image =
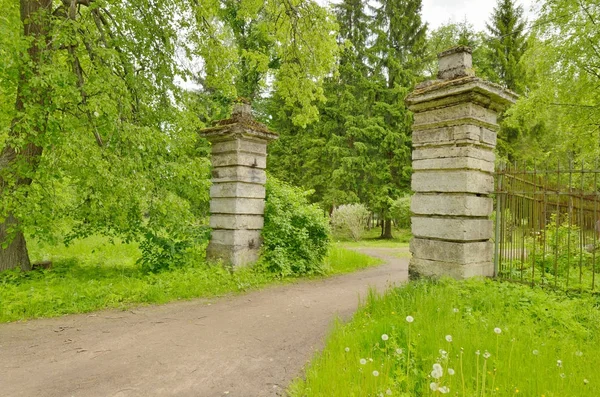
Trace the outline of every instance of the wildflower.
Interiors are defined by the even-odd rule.
[[[584,379],[583,382],[586,386],[589,382],[588,379]]]
[[[359,362],[360,362],[361,365],[366,365],[367,361],[366,359],[362,358],[361,358]]]
[[[454,308],[453,311],[454,313],[458,313],[459,311],[459,309],[458,308]]]
[[[443,370],[442,366],[438,363],[434,363],[436,364],[433,364],[433,369],[431,373],[432,378],[437,379],[441,378],[443,375]]]
[[[485,351],[484,355],[483,355],[485,359],[487,359],[491,357],[491,354],[487,351]]]
[[[382,334],[381,337],[381,338],[383,341],[387,341],[389,338],[390,337],[386,334]]]
[[[379,372],[376,370],[375,370],[372,372],[373,376],[377,377],[379,376]]]
[[[446,341],[450,343],[453,340],[451,335],[446,335],[445,337]]]
[[[561,373],[560,376],[563,380],[566,376],[565,373]]]
[[[346,351],[344,352],[349,352],[350,350],[349,346],[348,348],[347,346],[344,350]]]
[[[532,354],[533,352],[533,355],[538,355],[539,353],[539,351],[537,350],[533,350]]]
[[[446,386],[441,386],[443,387],[439,387],[438,390],[441,394],[446,394],[450,392],[450,389]]]
[[[403,354],[403,349],[399,348],[397,348],[396,351],[397,354],[399,355]]]
[[[409,323],[411,323],[415,320],[414,319],[413,317],[409,315],[409,316],[406,317],[406,321]]]
[[[481,354],[480,351],[481,350],[478,350],[474,353],[478,356]]]
[[[386,390],[386,395],[392,395],[392,391],[389,389]]]
[[[454,369],[450,368],[447,369],[448,374],[452,376],[456,374],[455,373]]]
[[[494,332],[499,335],[500,333],[501,335],[502,330],[500,328],[496,327],[495,329],[494,327]]]
[[[557,360],[557,367],[562,368],[562,360]]]
[[[583,354],[584,353],[580,351],[576,351],[575,354],[577,357],[581,357]]]
[[[437,391],[438,389],[438,384],[434,382],[430,383],[430,389],[433,391]]]
[[[373,359],[372,358],[368,358],[369,361],[372,362],[373,362]]]

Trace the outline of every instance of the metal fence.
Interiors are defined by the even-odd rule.
[[[565,167],[557,166],[553,169],[539,169],[535,167],[518,167],[514,165],[505,165],[498,168],[496,173],[495,212],[495,258],[496,274],[502,278],[520,282],[569,290],[598,290],[597,272],[600,276],[600,196],[598,192],[600,170],[575,166],[571,163]]]

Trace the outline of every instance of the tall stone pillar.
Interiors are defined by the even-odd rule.
[[[497,115],[517,99],[516,94],[474,76],[471,49],[467,47],[457,47],[439,54],[439,79],[421,84],[408,97],[406,101],[409,108],[414,114],[413,139],[413,166],[412,189],[414,193],[411,206],[413,238],[410,245],[412,254],[411,271],[425,276],[438,276],[445,275],[460,279],[475,276],[493,276],[493,225],[490,219],[493,209],[493,202],[490,196],[494,187],[495,148],[498,128]]]
[[[278,137],[253,118],[249,104],[235,104],[231,119],[219,121],[215,127],[201,131],[201,135],[211,142],[212,184],[210,191],[210,224],[212,234],[207,251],[207,259],[212,260],[219,260],[234,267],[244,266],[253,263],[258,259],[261,243],[261,233],[264,223],[267,143]]]

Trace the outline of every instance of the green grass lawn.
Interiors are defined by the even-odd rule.
[[[395,228],[392,234],[394,238],[390,240],[386,239],[380,239],[381,231],[378,227],[373,229],[366,231],[361,240],[356,242],[346,237],[340,236],[334,236],[333,239],[342,245],[348,247],[369,247],[392,248],[399,248],[408,247],[409,242],[412,237],[410,230],[404,229],[396,230]]]
[[[597,297],[590,295],[569,297],[565,295],[514,284],[480,280],[459,281],[443,280],[439,282],[421,281],[391,290],[383,297],[371,296],[349,324],[336,326],[323,352],[318,354],[307,369],[305,379],[297,379],[288,390],[291,396],[361,397],[390,395],[408,397],[447,395],[465,397],[507,396],[548,397],[600,397],[600,314]]]
[[[32,260],[52,259],[53,269],[28,272],[10,271],[0,273],[0,322],[4,322],[42,317],[50,317],[73,313],[82,313],[109,308],[125,309],[136,305],[162,303],[182,299],[218,296],[255,289],[274,283],[290,282],[297,279],[280,279],[259,269],[245,268],[232,273],[220,266],[210,266],[203,262],[154,274],[142,272],[135,263],[141,253],[135,244],[111,243],[107,238],[92,237],[74,243],[68,247],[52,247],[33,244],[30,248]],[[345,273],[380,264],[378,260],[343,248],[333,244],[325,261],[326,273],[315,277],[320,277]]]

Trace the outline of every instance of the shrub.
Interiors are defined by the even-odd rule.
[[[411,201],[411,195],[406,195],[395,200],[392,205],[390,209],[391,217],[396,223],[397,227],[403,229],[407,229],[411,227],[411,213],[410,209]]]
[[[331,222],[333,227],[336,232],[350,236],[354,241],[358,241],[362,236],[368,221],[369,213],[368,209],[362,204],[348,204],[346,205],[341,205],[334,210],[331,217]]]
[[[308,202],[308,197],[311,193],[289,185],[269,176],[266,189],[265,224],[263,230],[263,243],[261,265],[271,272],[283,277],[285,276],[324,273],[324,259],[327,253],[329,242],[329,228],[327,219],[321,209],[317,206]]]

